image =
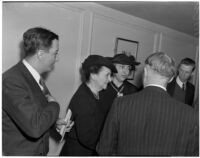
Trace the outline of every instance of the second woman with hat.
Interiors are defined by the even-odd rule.
[[[138,91],[137,87],[129,82],[127,80],[131,71],[135,71],[135,66],[139,65],[140,63],[136,61],[134,56],[129,56],[125,54],[118,54],[113,57],[114,58],[109,58],[115,66],[115,67],[117,70],[117,72],[113,74],[113,77],[112,82],[109,83],[106,90],[102,90],[100,93],[100,96],[103,107],[107,114],[113,102],[116,97],[120,97],[129,94],[134,93]]]

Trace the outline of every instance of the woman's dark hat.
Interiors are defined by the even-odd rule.
[[[137,62],[134,56],[132,55],[130,55],[129,58],[132,62],[132,65],[136,65],[136,66],[140,64],[140,62]]]
[[[115,67],[110,60],[105,57],[98,55],[91,55],[87,57],[83,63],[82,66],[83,69],[88,69],[92,66],[98,65],[107,67],[108,68],[114,73],[118,72],[117,71]]]
[[[113,63],[117,63],[120,64],[133,66],[138,65],[141,63],[136,61],[134,56],[130,55],[132,56],[128,56],[125,54],[117,54],[111,59]]]

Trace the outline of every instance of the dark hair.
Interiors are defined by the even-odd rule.
[[[149,65],[151,68],[152,69],[157,72],[157,73],[170,79],[171,78],[175,75],[176,70],[175,67],[175,63],[173,59],[164,53],[162,52],[152,53],[145,61],[145,64]]]
[[[195,61],[189,58],[186,58],[182,59],[178,66],[179,69],[180,65],[184,64],[183,65],[193,66],[192,72],[193,70],[194,72],[195,66]]]
[[[50,48],[54,39],[59,39],[58,35],[54,33],[49,30],[40,27],[36,27],[28,30],[23,34],[23,45],[25,53],[25,57],[26,56],[34,55],[37,51],[37,50],[41,49],[45,49],[45,50]]]
[[[81,71],[82,69],[82,73],[83,77],[82,75],[83,82],[88,82],[90,78],[90,76],[93,72],[93,74],[98,74],[102,67],[102,65],[94,65],[92,66],[88,67],[90,68],[84,68],[82,67]]]

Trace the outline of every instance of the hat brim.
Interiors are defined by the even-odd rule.
[[[103,64],[105,65],[101,65],[106,67],[109,68],[112,72],[113,73],[117,73],[117,70],[113,64]]]
[[[140,65],[142,63],[138,62],[133,62],[133,65]]]
[[[113,65],[114,63],[118,64],[127,65],[133,66],[138,65],[141,63],[139,62],[138,62],[134,61],[136,62],[124,61],[112,60]]]
[[[102,59],[102,62],[99,64],[102,66],[104,66],[110,69],[113,73],[117,73],[117,69],[116,69],[111,60],[113,58],[111,57],[105,57],[103,61]]]

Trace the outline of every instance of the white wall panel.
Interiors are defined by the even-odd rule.
[[[48,3],[4,3],[3,16],[3,62],[2,67],[4,71],[16,63],[20,60],[20,52],[19,45],[22,39],[23,33],[28,29],[32,27],[39,26],[44,27],[53,31],[59,35],[59,61],[60,62],[56,63],[55,70],[50,74],[48,79],[47,84],[53,95],[55,95],[56,99],[60,102],[61,106],[66,106],[67,101],[71,98],[75,79],[75,72],[76,65],[77,55],[80,51],[80,42],[81,20],[81,16],[80,12],[77,12],[58,7]]]
[[[146,57],[147,56],[153,52],[155,48],[153,47],[159,47],[154,45],[158,44],[157,40],[155,40],[156,33],[149,30],[147,30],[141,29],[133,25],[129,25],[120,21],[121,20],[115,20],[98,15],[94,16],[93,24],[92,41],[91,53],[93,54],[97,54],[105,56],[114,56],[115,42],[117,37],[139,42],[139,46],[137,56],[137,60],[141,62],[142,63],[138,68],[138,70],[135,75],[135,80],[132,82],[134,83],[139,87],[141,84],[141,76],[142,66]]]
[[[195,60],[196,52],[196,50],[195,43],[192,43],[185,40],[181,40],[176,38],[172,36],[167,36],[169,35],[164,34],[162,38],[161,51],[162,51],[166,53],[175,59],[176,63],[180,62],[180,60],[186,57],[187,57],[191,58]]]

